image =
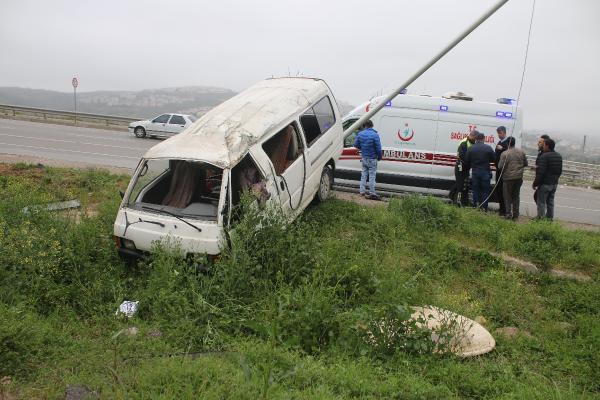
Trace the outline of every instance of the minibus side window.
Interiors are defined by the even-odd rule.
[[[301,116],[300,121],[305,134],[306,140],[308,147],[311,147],[314,142],[323,134],[333,126],[336,120],[332,106],[328,96],[323,98]]]
[[[354,146],[354,142],[357,135],[360,130],[361,129],[357,128],[356,129],[344,138],[344,147],[347,148],[352,147]],[[343,123],[343,127],[344,131],[359,119],[351,119],[349,120],[348,120]]]
[[[271,161],[274,167],[276,175],[281,175],[299,156],[302,152],[302,143],[299,137],[297,127],[295,123],[291,123],[277,133],[263,144],[263,149]]]

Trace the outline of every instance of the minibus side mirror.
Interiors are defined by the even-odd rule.
[[[123,198],[124,200],[124,197],[125,193],[121,190],[119,190],[119,194],[122,200]]]

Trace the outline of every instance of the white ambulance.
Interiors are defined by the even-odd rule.
[[[457,158],[457,149],[461,140],[473,129],[485,134],[485,142],[495,149],[498,139],[496,129],[500,126],[506,127],[507,135],[515,137],[518,147],[521,141],[522,119],[523,113],[511,99],[502,98],[495,102],[477,102],[460,92],[442,97],[434,97],[419,95],[399,95],[386,105],[371,118],[381,138],[383,156],[378,165],[376,182],[378,190],[385,192],[417,192],[438,195],[448,195],[455,183],[454,168]],[[336,186],[354,188],[359,186],[361,167],[359,151],[354,146],[356,131],[344,137],[344,147],[335,172]],[[382,96],[374,98],[358,107],[343,118],[344,130],[386,97]]]

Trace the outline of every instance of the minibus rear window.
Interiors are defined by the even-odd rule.
[[[318,102],[311,108],[304,113],[300,118],[300,120],[306,139],[307,144],[309,148],[323,133],[324,133],[333,126],[336,120],[334,112],[329,98],[326,96]]]

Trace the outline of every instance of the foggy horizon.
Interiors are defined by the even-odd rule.
[[[74,75],[79,79],[78,93],[100,91],[134,91],[193,86],[220,87],[238,92],[260,80],[274,76],[300,75],[322,78],[328,83],[337,99],[357,105],[378,93],[388,93],[399,85],[494,4],[493,0],[464,0],[457,4],[433,1],[388,3],[378,0],[366,6],[356,0],[326,3],[310,0],[301,4],[263,0],[250,3],[228,0],[215,4],[176,1],[165,5],[155,1],[122,3],[110,0],[101,4],[63,0],[49,4],[27,1],[0,4],[0,46],[4,55],[0,63],[0,86],[72,92],[71,80]],[[593,100],[600,87],[596,72],[600,66],[599,28],[594,19],[600,12],[600,3],[592,0],[547,0],[536,4],[526,71],[520,103],[524,111],[524,130],[552,129],[600,135],[600,114],[596,112]],[[500,97],[517,98],[522,73],[532,2],[511,0],[407,89],[410,94],[442,95],[447,92],[461,91],[474,95],[477,101],[494,101]]]

